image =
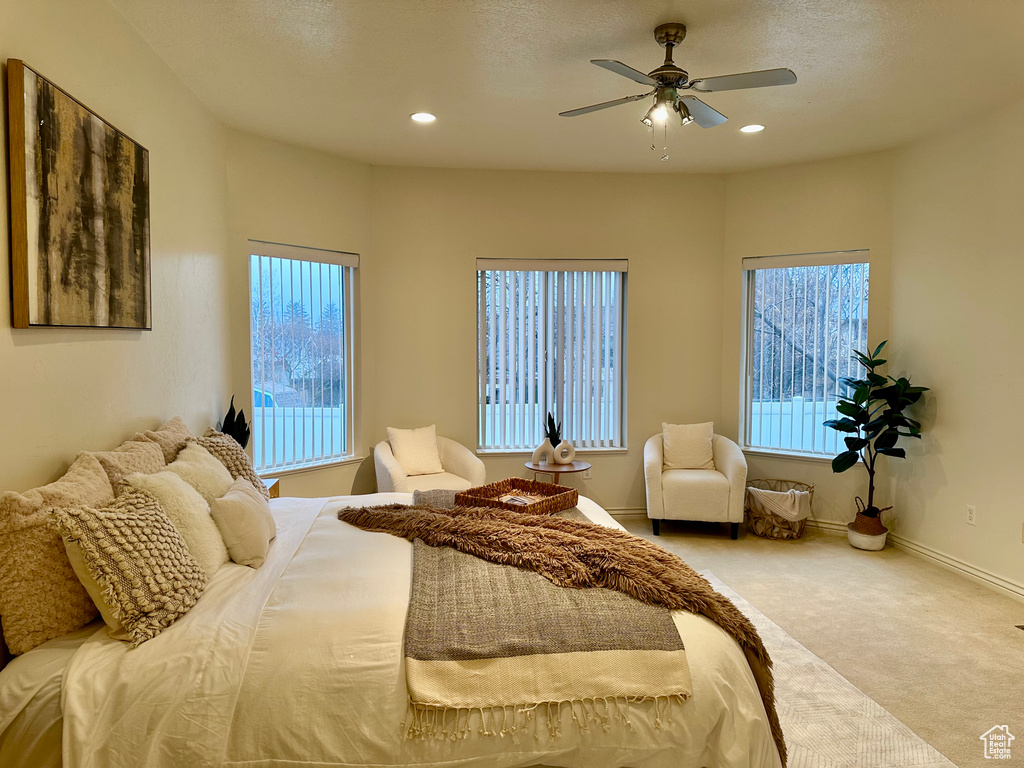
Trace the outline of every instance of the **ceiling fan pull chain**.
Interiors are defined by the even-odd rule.
[[[651,151],[656,151],[656,146],[655,142],[654,131],[655,131],[653,121],[649,127],[651,138]]]
[[[661,161],[664,162],[669,160],[669,155],[667,145],[667,119],[664,125],[664,141],[663,156],[661,157]]]

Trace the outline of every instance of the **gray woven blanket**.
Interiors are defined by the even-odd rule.
[[[564,709],[572,709],[573,721],[582,728],[617,717],[653,717],[657,728],[669,703],[680,703],[692,692],[683,643],[668,610],[645,604],[612,589],[562,589],[537,573],[494,563],[445,547],[430,547],[417,538],[414,542],[413,579],[405,636],[406,671],[411,703],[408,737],[446,737],[466,734],[471,724],[465,712],[480,710],[480,732],[494,736],[544,724],[550,736],[558,733]],[[539,706],[542,718],[532,716]]]

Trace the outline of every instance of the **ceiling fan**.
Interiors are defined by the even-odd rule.
[[[655,28],[654,33],[656,41],[666,49],[665,62],[647,74],[616,60],[602,59],[590,60],[593,64],[652,88],[647,92],[559,113],[563,117],[573,117],[644,99],[653,95],[655,102],[640,121],[650,127],[656,122],[666,122],[672,111],[679,114],[683,126],[693,121],[703,128],[710,128],[726,122],[728,118],[695,96],[679,92],[689,90],[705,93],[792,84],[798,79],[788,67],[689,80],[689,74],[673,62],[673,50],[686,36],[686,26],[680,23],[666,23]]]

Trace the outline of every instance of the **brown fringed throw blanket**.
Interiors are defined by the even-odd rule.
[[[681,642],[668,614],[651,609],[685,610],[707,616],[740,643],[757,682],[783,764],[787,755],[775,708],[770,659],[756,631],[745,616],[678,557],[638,537],[584,520],[483,508],[438,508],[391,505],[339,511],[339,519],[365,530],[384,532],[414,541],[414,575],[406,633],[407,678],[412,709],[409,736],[466,735],[470,711],[480,710],[484,733],[515,732],[523,713],[529,719],[539,704],[548,719],[549,732],[557,733],[561,706],[567,703],[580,728],[618,716],[627,721],[629,704],[652,700],[656,726],[670,705],[689,695],[689,675]],[[625,652],[638,660],[649,654],[664,654],[665,664],[634,664],[628,673],[647,668],[655,671],[631,690],[600,690],[601,684],[621,685],[625,676],[612,674]],[[540,587],[533,573],[564,589],[560,598]],[[516,677],[513,664],[531,663],[537,675]],[[514,568],[494,569],[476,559]],[[473,697],[472,690],[486,694],[487,703]],[[607,667],[600,666],[602,652],[608,652]],[[623,602],[615,592],[634,599]]]

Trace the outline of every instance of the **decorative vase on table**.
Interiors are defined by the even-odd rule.
[[[575,458],[575,448],[567,441],[561,438],[561,422],[556,422],[553,414],[548,412],[545,427],[545,439],[535,450],[532,457],[532,462],[536,464],[542,463],[571,464]]]

